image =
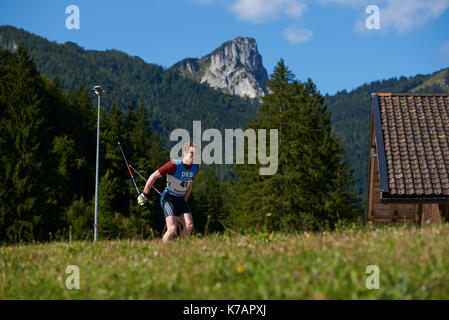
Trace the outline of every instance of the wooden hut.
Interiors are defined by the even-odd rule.
[[[408,94],[374,93],[371,95],[370,112],[369,155],[368,162],[365,219],[376,223],[400,222],[429,223],[441,223],[441,213],[446,219],[449,215],[449,94]]]

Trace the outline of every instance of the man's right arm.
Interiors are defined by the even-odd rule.
[[[173,174],[176,170],[176,166],[174,162],[170,161],[165,164],[165,165],[161,167],[152,174],[147,181],[143,191],[138,197],[138,201],[139,205],[143,206],[147,199],[150,191],[156,180],[161,177],[167,174]]]
[[[162,177],[162,176],[159,171],[160,170],[156,170],[149,178],[146,183],[143,193],[145,194],[149,194],[150,191],[155,182],[158,178]]]
[[[145,187],[142,193],[140,194],[139,195],[137,199],[139,205],[143,206],[146,201],[147,201],[151,188],[156,180],[162,176],[157,169],[149,178],[146,183]]]

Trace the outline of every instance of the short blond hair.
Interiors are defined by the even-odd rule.
[[[195,148],[196,150],[197,146],[192,142],[188,142],[183,145],[182,150],[183,155],[189,153],[191,147]]]

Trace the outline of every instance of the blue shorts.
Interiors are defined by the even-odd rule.
[[[191,213],[190,209],[185,201],[183,196],[180,197],[171,195],[164,191],[161,195],[160,202],[162,208],[165,216],[166,218],[169,216],[179,216],[185,213]]]

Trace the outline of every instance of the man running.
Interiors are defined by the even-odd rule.
[[[177,224],[177,217],[179,217],[183,226],[183,230],[180,235],[180,239],[189,234],[193,228],[193,221],[192,214],[186,202],[191,192],[193,181],[198,171],[198,165],[193,163],[195,147],[191,141],[183,145],[182,151],[183,155],[182,160],[171,160],[154,172],[147,181],[143,192],[138,197],[138,203],[142,206],[149,196],[148,194],[156,179],[167,175],[167,185],[161,196],[160,201],[166,220],[167,230],[162,239],[163,242],[167,242],[173,237],[176,232]]]

